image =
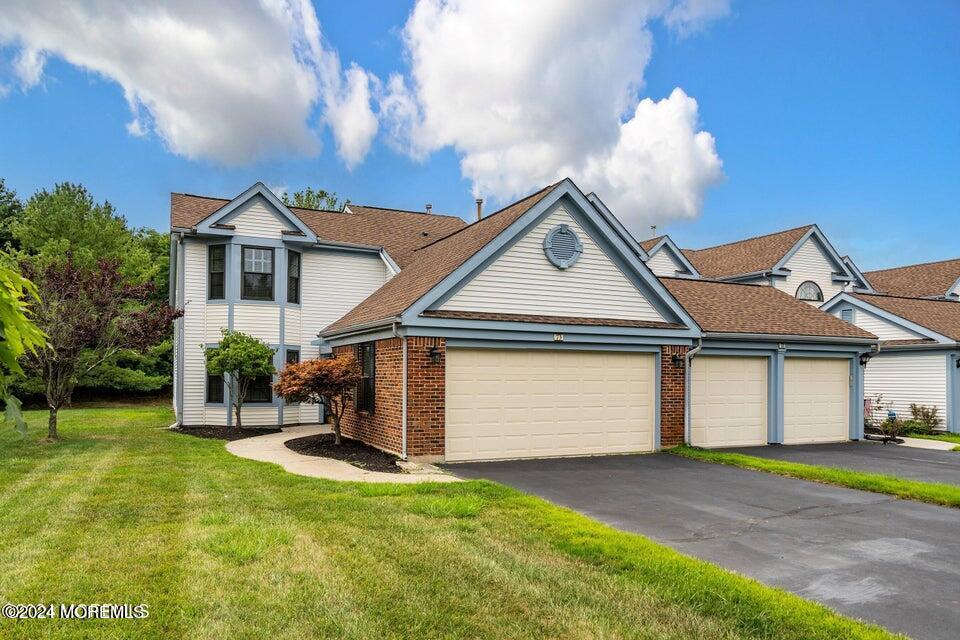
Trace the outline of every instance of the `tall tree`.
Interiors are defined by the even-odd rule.
[[[12,234],[11,227],[19,218],[23,210],[23,205],[14,191],[6,187],[4,179],[0,177],[0,246],[5,246],[9,245],[15,249],[19,246]]]
[[[43,379],[46,400],[49,408],[48,440],[58,440],[58,412],[69,402],[78,379],[125,349],[143,350],[161,341],[171,323],[180,313],[165,304],[149,300],[153,287],[151,283],[131,284],[120,271],[120,262],[115,259],[100,259],[93,265],[81,264],[70,252],[61,260],[26,259],[23,263],[24,272],[36,283],[40,299],[34,309],[35,322],[47,334],[47,348],[28,353],[25,359],[28,367]]]
[[[347,353],[332,359],[313,359],[287,365],[281,372],[274,389],[278,395],[288,401],[323,405],[333,420],[335,444],[341,444],[341,420],[347,405],[360,381],[361,373],[358,363],[352,354]]]
[[[304,190],[294,192],[291,197],[289,194],[284,194],[282,200],[288,206],[311,209],[331,210],[336,211],[341,210],[344,204],[348,204],[349,200],[340,200],[335,192],[329,192],[323,189],[314,190],[313,188],[309,187]]]
[[[14,423],[16,429],[22,433],[26,434],[26,425],[20,413],[20,401],[9,392],[9,382],[11,375],[23,374],[19,359],[26,354],[34,355],[45,345],[45,336],[30,317],[29,304],[39,300],[36,286],[25,278],[17,271],[9,266],[10,257],[2,253],[2,264],[0,264],[0,330],[3,336],[0,340],[0,397],[5,405],[4,418]]]
[[[207,371],[212,374],[224,376],[229,378],[232,390],[231,399],[235,413],[237,428],[242,428],[242,408],[248,395],[251,384],[258,378],[272,375],[276,372],[272,361],[275,351],[259,339],[239,331],[223,329],[219,347],[206,349]]]

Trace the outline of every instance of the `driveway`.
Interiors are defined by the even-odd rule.
[[[944,451],[914,448],[890,444],[886,445],[875,441],[862,441],[842,443],[780,446],[768,446],[735,448],[722,450],[766,458],[886,474],[916,480],[947,483],[960,485],[960,452]]]
[[[624,530],[640,533],[687,554],[693,555],[825,604],[849,616],[864,619],[920,639],[956,639],[960,621],[960,510],[936,506],[662,454],[458,464],[447,467],[462,477],[491,479],[542,497]]]

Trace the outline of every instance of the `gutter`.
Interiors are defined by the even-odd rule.
[[[347,337],[353,335],[367,332],[373,329],[392,328],[400,321],[399,315],[395,317],[373,321],[357,325],[353,325],[348,328],[335,331],[329,333],[322,331],[318,333],[318,337],[327,339]]]
[[[690,369],[693,358],[703,349],[703,338],[698,338],[697,345],[688,351],[685,357],[685,383],[684,387],[685,395],[684,427],[685,433],[685,442],[690,444],[691,432],[691,417],[689,409],[691,405],[691,378]]]
[[[864,344],[878,344],[879,339],[845,337],[837,336],[820,336],[752,333],[740,333],[706,332],[703,336],[708,339],[740,340],[757,341],[793,342],[797,341],[821,343]]]

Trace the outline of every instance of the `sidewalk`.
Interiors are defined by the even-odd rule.
[[[442,472],[428,464],[422,472],[398,473],[388,473],[364,470],[345,462],[333,459],[300,454],[286,447],[284,443],[289,440],[329,432],[331,427],[325,425],[309,425],[283,428],[283,432],[228,442],[225,447],[229,452],[240,457],[277,464],[290,473],[311,477],[339,481],[383,483],[456,482],[459,478]]]

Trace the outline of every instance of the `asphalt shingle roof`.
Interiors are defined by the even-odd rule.
[[[876,336],[838,318],[771,286],[673,278],[659,278],[670,292],[706,333],[736,333],[855,338],[875,340]]]
[[[863,273],[873,288],[879,292],[896,296],[915,297],[926,297],[945,296],[952,285],[960,279],[960,258],[867,272]]]
[[[910,321],[956,341],[960,341],[960,302],[945,300],[938,300],[871,294],[853,293],[852,296],[876,307]]]
[[[437,214],[429,214],[350,204],[348,212],[306,209],[290,207],[291,211],[299,218],[322,240],[384,247],[401,269],[410,262],[416,249],[436,241],[465,227],[466,223],[459,217]],[[177,193],[171,193],[171,227],[191,228],[230,202],[225,199]]]
[[[773,268],[813,225],[806,225],[797,228],[702,249],[682,249],[683,253],[704,278],[721,278],[769,270]]]

